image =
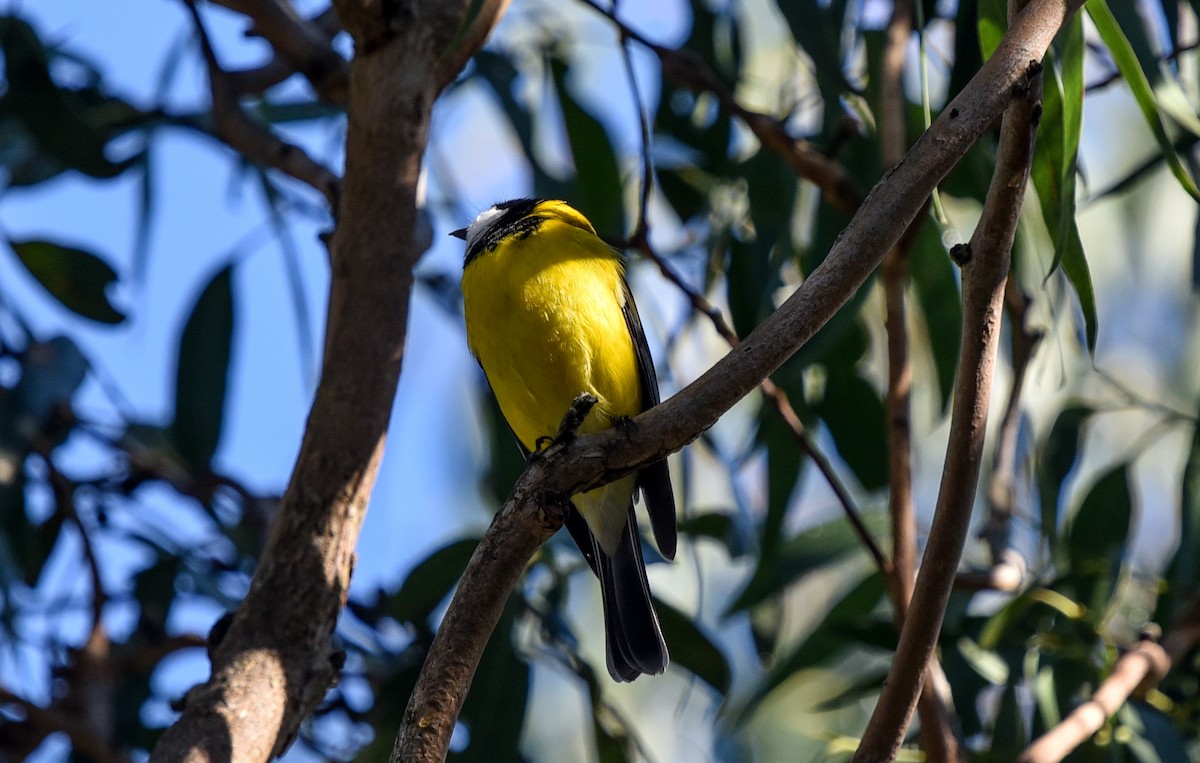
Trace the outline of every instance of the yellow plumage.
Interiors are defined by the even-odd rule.
[[[462,285],[465,300],[468,345],[484,369],[505,418],[526,450],[535,452],[538,438],[554,434],[575,397],[583,391],[592,394],[598,401],[579,429],[583,434],[612,427],[614,417],[632,417],[643,410],[635,352],[622,312],[625,302],[621,261],[611,249],[595,246],[595,234],[559,217],[549,217],[535,237],[505,241],[486,256],[478,258],[465,268]],[[574,502],[606,551],[612,553],[624,526],[635,483],[631,476],[576,497]],[[545,211],[575,212],[559,202]]]
[[[540,439],[555,436],[567,410],[580,393],[589,393],[598,400],[578,430],[585,434],[612,427],[617,420],[632,417],[659,401],[652,362],[618,254],[599,239],[585,217],[561,201],[518,199],[496,205],[478,216],[469,227],[455,233],[468,242],[462,284],[468,344],[486,374],[502,412],[526,453],[536,452]],[[640,539],[632,508],[636,491],[642,490],[657,543],[666,558],[674,557],[676,541],[674,502],[666,462],[659,462],[609,484],[575,496],[565,524],[602,585],[609,673],[622,682],[666,669],[668,657],[646,579]]]

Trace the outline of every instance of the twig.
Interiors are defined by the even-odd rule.
[[[219,64],[205,26],[194,0],[183,0],[195,25],[209,74],[214,128],[216,133],[226,144],[250,161],[279,171],[310,186],[322,194],[336,215],[341,181],[328,169],[313,159],[301,148],[283,140],[264,125],[250,118],[239,104],[239,92]]]
[[[907,616],[914,583],[917,553],[916,513],[912,487],[912,453],[911,394],[913,373],[909,350],[906,298],[909,255],[921,222],[918,217],[884,259],[881,268],[887,341],[888,377],[885,409],[889,439],[889,510],[892,532],[892,565],[889,588],[898,629]],[[902,160],[907,147],[903,70],[915,14],[914,0],[896,0],[886,32],[880,79],[880,107],[879,132],[884,166],[890,168]],[[916,707],[920,720],[920,742],[929,763],[947,763],[965,760],[948,698],[940,692],[935,676],[944,678],[935,655],[926,673]]]
[[[1118,658],[1111,671],[1089,699],[1077,707],[1056,726],[1034,741],[1022,754],[1017,763],[1058,763],[1090,737],[1132,696],[1143,696],[1167,674],[1173,666],[1183,661],[1200,643],[1200,599],[1196,599],[1187,611],[1173,624],[1160,644],[1149,638],[1142,640]]]
[[[310,20],[300,16],[290,2],[283,0],[214,0],[219,4],[249,18],[252,22],[251,32],[264,38],[276,53],[286,61],[292,70],[303,75],[322,99],[330,103],[346,106],[350,71],[347,62],[332,48],[331,41],[338,29],[336,13],[330,9]]]
[[[918,698],[926,668],[933,653],[968,530],[981,459],[990,392],[1000,328],[1004,287],[1009,272],[1011,248],[1026,186],[1040,106],[1041,63],[1032,57],[1026,59],[1025,78],[1012,86],[1019,98],[1004,115],[996,166],[981,218],[969,245],[956,253],[963,270],[963,324],[949,439],[937,506],[918,581],[889,674],[853,762],[858,763],[893,761],[902,742]],[[1037,19],[1040,32],[1051,35],[1061,26],[1070,6],[1059,6],[1059,14]],[[1018,17],[1010,1],[1010,36],[1022,21],[1030,21],[1040,9],[1034,2]]]
[[[741,119],[763,145],[780,155],[792,168],[796,174],[816,184],[830,203],[844,212],[853,213],[861,204],[863,196],[855,181],[841,164],[823,154],[806,141],[790,136],[782,122],[777,118],[747,109],[740,104],[703,59],[691,51],[666,47],[652,42],[617,18],[615,10],[602,7],[594,0],[579,0],[612,21],[623,38],[631,39],[648,48],[659,58],[664,76],[681,86],[697,92],[708,92],[714,96],[725,111]]]
[[[978,588],[977,583],[1001,586],[995,590],[1014,591],[1021,586],[1026,565],[1019,554],[1010,547],[1011,522],[1016,510],[1015,504],[1020,426],[1020,399],[1028,368],[1042,335],[1026,326],[1030,299],[1010,278],[1006,286],[1005,300],[1010,326],[1010,351],[1013,377],[1005,410],[1000,423],[993,466],[987,490],[988,517],[979,534],[989,546],[993,570],[984,574],[968,573],[959,586]]]
[[[268,61],[255,67],[239,70],[225,72],[232,88],[240,94],[259,94],[284,81],[299,70],[289,58],[276,51]],[[302,22],[319,32],[324,41],[326,49],[341,30],[341,26],[337,16],[332,7],[328,8]],[[322,94],[325,100],[344,107],[344,92],[342,101],[334,101]],[[341,69],[346,69],[344,60]],[[344,70],[341,77],[345,77]]]

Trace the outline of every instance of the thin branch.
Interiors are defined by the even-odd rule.
[[[888,378],[885,404],[889,450],[889,513],[892,531],[892,569],[888,579],[897,628],[902,626],[907,616],[914,583],[917,553],[917,526],[912,484],[912,448],[911,395],[913,372],[909,349],[906,292],[909,280],[909,255],[921,222],[918,217],[884,259],[880,270],[884,298]],[[908,147],[903,72],[915,14],[914,0],[896,0],[886,32],[880,75],[880,106],[879,129],[883,165],[890,168],[902,160]],[[964,760],[964,753],[949,706],[948,696],[941,693],[934,676],[943,676],[935,655],[927,671],[916,706],[920,719],[920,742],[929,763],[946,763]]]
[[[964,573],[956,585],[962,589],[1015,591],[1022,585],[1027,566],[1020,554],[1010,547],[1011,523],[1016,511],[1015,500],[1019,466],[1018,451],[1021,416],[1020,400],[1028,368],[1042,334],[1027,327],[1030,298],[1010,279],[1006,286],[1005,302],[1010,328],[1010,352],[1013,377],[1005,410],[1000,423],[992,470],[987,490],[988,517],[979,534],[988,545],[992,561],[991,569],[983,573]]]
[[[1012,86],[1019,97],[1004,116],[995,169],[982,216],[969,244],[955,252],[963,270],[963,324],[950,433],[935,516],[921,567],[921,573],[884,688],[853,760],[857,763],[894,761],[912,716],[937,639],[968,530],[978,480],[1001,318],[1004,289],[1010,266],[1010,254],[1028,177],[1040,104],[1041,65],[1037,58],[1026,59],[1026,77]],[[1064,19],[1065,15],[1045,20],[1047,33],[1057,30]],[[1011,22],[1013,26],[1032,14],[1027,12]],[[1010,17],[1016,15],[1010,3]]]
[[[1183,615],[1174,622],[1160,645],[1150,638],[1144,639],[1119,657],[1111,671],[1087,702],[1082,703],[1057,725],[1033,742],[1022,754],[1017,763],[1058,763],[1099,730],[1110,717],[1132,696],[1143,696],[1161,681],[1174,665],[1180,664],[1200,643],[1200,599],[1196,599]]]
[[[404,748],[409,761],[435,760],[452,732],[455,714],[446,712],[445,702],[466,692],[478,661],[445,653],[452,646],[478,656],[484,645],[441,634],[460,622],[483,642],[489,630],[470,626],[470,622],[496,623],[515,582],[540,541],[550,535],[554,517],[547,511],[570,495],[598,486],[661,459],[696,438],[803,345],[850,299],[922,209],[926,197],[1014,99],[1028,93],[1031,64],[1035,67],[1059,28],[1083,0],[1033,0],[1025,12],[1015,19],[993,55],[868,197],[826,257],[790,297],[726,356],[680,393],[634,418],[631,427],[607,430],[553,445],[527,467],[480,545],[498,553],[475,553],[456,591],[410,699],[410,708],[429,708],[448,728],[433,728],[434,718],[422,712],[405,712],[409,720],[401,735],[410,735],[409,723],[420,727],[420,746]],[[917,672],[908,677],[911,689],[919,685],[940,623],[949,586],[965,536],[965,524],[955,537],[936,527],[926,559],[930,567],[946,567],[944,588],[919,582],[912,609],[923,617],[908,617],[894,666],[902,665],[906,656]],[[983,355],[983,339],[987,337],[994,354],[996,326],[991,325],[963,345],[980,347],[968,356]],[[518,537],[522,531],[538,536],[515,551],[505,550],[496,538]],[[979,286],[967,288],[970,306],[980,302]],[[977,385],[967,384],[960,401],[972,400]],[[951,471],[953,482],[970,475]],[[1002,289],[1007,261],[997,280]],[[445,665],[453,668],[452,675],[439,672]],[[962,495],[957,486],[946,495]],[[895,725],[907,725],[907,713]]]
[[[252,23],[250,33],[263,37],[270,45],[277,55],[285,60],[291,69],[303,75],[322,99],[330,103],[346,106],[350,71],[347,62],[333,49],[331,42],[337,31],[336,14],[330,8],[313,19],[302,18],[288,0],[214,0],[219,4],[249,18]]]
[[[284,141],[267,127],[249,117],[241,107],[238,90],[219,64],[205,26],[194,0],[183,0],[195,25],[209,74],[213,118],[215,133],[231,148],[249,160],[264,167],[275,169],[310,186],[322,194],[336,213],[341,181],[327,168],[310,157],[302,148]]]
[[[668,48],[652,42],[617,18],[615,9],[604,8],[593,0],[579,0],[612,21],[623,38],[632,39],[654,52],[659,59],[664,76],[682,87],[698,92],[706,92],[714,95],[724,111],[741,119],[763,145],[780,155],[798,175],[816,184],[830,203],[844,212],[853,213],[863,201],[862,192],[844,166],[820,152],[806,141],[790,136],[783,122],[774,117],[747,109],[741,105],[703,58],[688,50]]]
[[[255,67],[239,70],[231,70],[226,73],[231,88],[242,95],[261,94],[270,88],[286,80],[299,71],[290,59],[276,51],[268,61]],[[336,13],[331,6],[303,22],[319,32],[327,47],[342,29]],[[344,101],[332,101],[328,98],[323,98],[327,101],[344,107]]]

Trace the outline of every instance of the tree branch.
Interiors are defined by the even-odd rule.
[[[1025,59],[1025,77],[1009,86],[1019,98],[1004,116],[996,165],[981,219],[969,244],[953,252],[963,269],[963,324],[950,433],[935,516],[921,567],[921,572],[887,680],[855,756],[855,763],[894,761],[905,734],[924,681],[924,674],[934,651],[969,525],[978,479],[1010,254],[1027,183],[1040,104],[1040,56]],[[1062,16],[1044,18],[1041,33],[1054,34],[1066,17],[1067,6]],[[1012,29],[1038,9],[1034,2],[1015,20],[1014,3],[1009,3]]]
[[[303,75],[322,99],[336,105],[346,106],[349,78],[349,65],[330,45],[335,32],[331,35],[329,28],[321,23],[329,11],[312,19],[302,18],[288,0],[213,0],[218,4],[247,17],[252,21],[251,33],[263,37],[270,45],[277,55],[286,61],[291,70]]]
[[[264,167],[273,168],[310,186],[322,194],[333,209],[337,210],[340,181],[331,171],[311,158],[303,149],[283,140],[263,124],[250,118],[241,107],[237,83],[231,80],[219,64],[205,26],[193,0],[184,0],[197,30],[209,74],[214,128],[216,135],[234,150],[249,160]]]
[[[271,59],[261,65],[241,70],[228,71],[226,75],[231,87],[240,94],[261,94],[271,87],[282,82],[299,71],[292,61],[281,53],[275,52]],[[324,40],[327,47],[342,29],[336,13],[331,6],[303,22],[316,29]],[[345,105],[344,99],[333,103],[341,106]],[[342,67],[344,78],[346,65],[343,60]],[[322,96],[326,100],[332,102],[328,97]]]
[[[212,647],[212,678],[186,695],[182,717],[162,736],[151,757],[153,761],[266,761],[287,749],[301,722],[323,698],[340,665],[329,640],[348,591],[356,539],[379,465],[402,360],[413,266],[422,251],[415,245],[416,189],[432,105],[443,83],[452,77],[446,55],[473,0],[385,3],[341,0],[337,10],[356,40],[357,53],[351,65],[345,183],[338,205],[338,225],[330,238],[331,282],[322,374],[291,480],[281,501],[267,545],[245,600],[231,619],[227,632]],[[474,18],[472,39],[481,39],[498,19],[502,2],[483,2]],[[392,25],[392,12],[404,15],[406,23]]]
[[[495,536],[513,526],[535,527],[546,507],[657,460],[689,443],[784,362],[849,300],[923,207],[925,198],[1014,98],[1027,93],[1030,65],[1039,61],[1060,26],[1083,0],[1035,0],[1013,23],[994,54],[895,168],[874,188],[826,258],[779,308],[704,375],[673,397],[635,418],[631,427],[580,436],[571,442],[553,445],[524,472],[481,544],[495,549]],[[513,585],[537,544],[536,539],[516,552],[492,558],[482,552],[474,556],[449,606],[444,622],[497,622]],[[431,665],[454,664],[454,656],[445,654],[449,644],[481,654],[484,644],[466,644],[446,638],[435,641],[409,702],[410,708],[438,707],[446,696],[457,696],[458,686],[447,692]],[[417,711],[405,713],[410,723],[427,726],[420,736],[422,747],[400,747],[410,760],[436,759],[438,746],[452,731],[453,717],[440,711],[436,721],[451,723],[451,728],[431,729],[436,717]],[[917,687],[933,645],[930,638],[911,681]],[[468,682],[478,660],[457,669],[458,680]],[[474,637],[486,640],[486,629],[477,629]],[[905,629],[918,622],[925,618],[908,618]],[[939,625],[945,597],[935,616]],[[955,564],[950,564],[947,580],[952,579]]]
[[[1110,717],[1132,696],[1142,696],[1154,686],[1176,665],[1200,644],[1200,600],[1196,600],[1192,606],[1171,628],[1161,645],[1150,639],[1143,640],[1119,657],[1110,673],[1087,701],[1078,706],[1056,726],[1034,741],[1022,754],[1017,763],[1058,763],[1099,730]]]

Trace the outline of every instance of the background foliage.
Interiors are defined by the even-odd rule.
[[[0,102],[5,274],[0,298],[0,750],[9,758],[120,760],[147,751],[171,716],[170,704],[199,673],[207,628],[244,593],[286,472],[260,476],[227,455],[245,426],[272,426],[229,402],[233,388],[290,384],[238,356],[247,314],[259,309],[297,336],[300,375],[311,372],[323,260],[314,230],[329,223],[320,195],[230,152],[208,156],[228,173],[229,200],[260,218],[253,242],[217,251],[172,308],[175,349],[163,369],[110,350],[103,335],[161,321],[147,274],[188,231],[156,230],[165,198],[190,180],[159,159],[181,141],[212,145],[216,130],[204,98],[178,98],[202,79],[199,40],[186,15],[143,34],[169,39],[151,96],[131,97],[109,79],[109,61],[76,51],[69,33],[43,28],[35,10],[14,4],[0,20],[5,86]],[[400,564],[373,538],[389,572],[354,590],[337,632],[346,652],[345,673],[288,757],[383,760],[445,600],[469,557],[487,509],[503,501],[522,464],[499,414],[461,350],[442,350],[446,327],[459,332],[458,257],[442,234],[501,196],[562,197],[583,210],[607,239],[624,247],[666,394],[687,383],[726,349],[720,326],[744,336],[821,260],[863,194],[882,176],[878,76],[888,4],[753,0],[616,9],[615,16],[665,49],[651,50],[587,4],[516,2],[488,49],[476,56],[439,106],[427,165],[426,210],[437,242],[419,267],[417,288],[440,328],[416,321],[401,395],[433,407],[467,407],[464,431],[397,415],[393,425],[435,453],[461,453],[435,467],[466,488],[457,507],[438,506],[421,467],[392,461],[400,491],[376,497],[371,512],[442,513],[437,535],[385,539],[409,549]],[[1194,621],[1200,505],[1195,284],[1196,3],[1092,0],[1048,57],[1033,183],[1016,248],[1004,362],[973,544],[942,635],[940,654],[961,732],[976,760],[1008,761],[1098,688],[1122,648]],[[604,673],[595,584],[567,540],[557,538],[539,554],[488,648],[463,714],[454,760],[843,760],[853,749],[897,641],[884,578],[843,514],[852,509],[886,551],[890,544],[882,295],[872,283],[772,378],[804,424],[799,438],[767,397],[748,398],[674,461],[685,544],[677,564],[650,571],[675,666],[667,677],[616,688]],[[958,340],[958,279],[948,248],[968,237],[990,179],[995,138],[984,140],[953,173],[911,237],[909,297],[918,528],[927,527],[937,483]],[[910,140],[991,53],[1005,24],[1003,2],[920,3],[904,79]],[[1180,761],[1200,758],[1199,674],[1194,639],[1163,682],[1129,702],[1071,760]],[[117,255],[100,232],[85,241],[4,216],[13,205],[62,205],[62,187],[77,178],[126,194],[136,226]],[[243,99],[247,113],[337,163],[345,118],[294,77]],[[844,169],[852,193],[839,195],[803,179],[750,127],[758,111]],[[111,368],[139,368],[168,387],[162,406],[126,397]],[[285,289],[243,275],[263,241],[282,252]],[[224,55],[254,59],[227,12],[205,7]],[[1006,563],[1021,569],[1014,586],[971,584]],[[832,489],[814,457],[828,462],[844,496]],[[296,443],[277,443],[286,463]]]

